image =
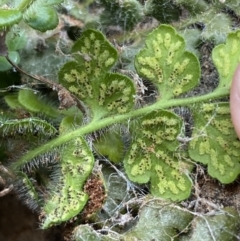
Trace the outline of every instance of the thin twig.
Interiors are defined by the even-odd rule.
[[[76,106],[84,113],[86,112],[80,101],[74,96],[65,88],[61,85],[54,82],[48,79],[37,75],[33,75],[26,72],[19,67],[7,56],[5,56],[9,63],[17,70],[21,73],[29,77],[45,84],[48,86],[50,86],[51,89],[58,92],[58,96],[60,104],[59,110],[60,109],[68,108],[74,105],[78,105]]]
[[[21,73],[22,73],[27,76],[34,79],[44,83],[51,87],[53,90],[60,91],[63,87],[60,85],[50,80],[40,76],[30,74],[26,72],[19,67],[7,56],[6,57],[6,58],[11,65]]]
[[[12,185],[8,185],[10,186],[6,188],[5,185],[6,185],[6,181],[0,176],[0,182],[2,186],[4,186],[3,190],[0,191],[0,197],[2,197],[6,195],[13,190],[13,185],[11,184]],[[7,168],[2,165],[1,166],[1,161],[0,163],[0,172],[2,172],[6,174],[12,178],[14,178],[14,174],[10,172]]]
[[[1,192],[0,190],[0,197],[2,197],[6,195],[12,191],[13,189],[13,185],[11,184],[8,188],[4,188]]]

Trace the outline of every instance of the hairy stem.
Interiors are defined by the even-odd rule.
[[[17,170],[22,166],[38,155],[42,154],[58,146],[67,142],[76,137],[85,135],[86,134],[91,133],[98,130],[116,123],[120,123],[136,117],[141,116],[155,110],[163,109],[167,109],[172,107],[181,106],[188,106],[197,103],[211,100],[227,96],[229,94],[229,90],[225,88],[220,88],[215,90],[215,91],[205,95],[186,98],[179,99],[175,99],[159,101],[154,104],[135,110],[125,114],[108,117],[100,120],[95,120],[89,123],[88,124],[66,134],[56,138],[37,148],[31,151],[26,154],[16,162],[14,163],[12,167]]]

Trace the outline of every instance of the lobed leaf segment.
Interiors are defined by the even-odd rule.
[[[140,183],[146,183],[150,181],[151,189],[151,193],[156,196],[160,196],[164,198],[175,200],[181,200],[187,198],[190,194],[191,186],[191,182],[187,175],[187,167],[185,171],[182,165],[184,165],[177,152],[179,146],[179,142],[176,139],[182,125],[181,119],[176,115],[171,112],[163,110],[150,113],[133,123],[131,130],[133,140],[130,148],[124,160],[124,165],[127,174],[130,180]]]
[[[231,183],[236,179],[240,172],[239,154],[240,143],[234,131],[233,126],[231,122],[230,115],[229,103],[225,103],[204,103],[200,105],[195,106],[193,110],[193,116],[195,124],[189,147],[189,154],[192,159],[198,162],[208,165],[208,173],[213,177],[218,179],[222,183]]]
[[[137,55],[135,59],[135,63],[136,69],[140,75],[152,81],[156,86],[160,94],[159,99],[163,101],[176,97],[186,92],[197,85],[200,73],[199,63],[195,55],[185,50],[185,43],[183,38],[171,27],[167,25],[161,25],[161,26],[148,35],[146,41],[146,47],[141,50]]]
[[[128,112],[133,107],[134,101],[135,87],[131,80],[126,76],[114,73],[110,73],[108,72],[117,60],[117,52],[104,37],[100,32],[90,29],[83,32],[82,37],[76,42],[72,48],[72,53],[76,60],[76,61],[65,64],[59,73],[59,82],[82,101],[87,104],[92,111],[94,118],[99,119],[104,116],[116,113],[122,114]]]
[[[43,229],[49,228],[50,226],[58,224],[62,222],[66,221],[75,216],[82,210],[86,203],[88,199],[88,195],[83,191],[83,186],[87,178],[91,173],[94,163],[94,159],[91,151],[86,142],[81,136],[67,143],[67,144],[62,152],[61,163],[61,176],[59,181],[59,185],[53,190],[52,190],[49,198],[43,208],[45,213],[46,217],[42,224]]]
[[[213,49],[212,56],[215,65],[219,73],[220,77],[220,82],[217,89],[221,88],[225,88],[229,89],[232,81],[233,75],[237,66],[240,61],[240,51],[239,47],[240,35],[240,31],[236,31],[234,32],[229,34],[225,44],[221,44],[217,46]]]
[[[239,154],[237,150],[239,144],[230,119],[230,112],[227,103],[214,103],[208,104],[202,99],[200,104],[193,108],[190,101],[187,103],[193,111],[193,116],[195,123],[193,135],[191,139],[189,151],[190,157],[194,160],[208,165],[209,174],[223,183],[229,183],[235,180],[239,173],[239,163],[238,158]],[[171,98],[174,94],[174,88],[181,80],[181,76],[178,76],[171,86],[172,80],[166,74],[164,78],[162,65],[167,73],[168,63],[175,64],[171,61],[172,51],[168,52],[165,49],[164,59],[166,59],[166,63],[161,65],[161,61],[156,61],[158,55],[162,58],[162,51],[161,47],[154,47],[154,42],[150,39],[146,39],[146,46],[148,47],[141,51],[136,57],[136,65],[138,72],[154,82],[160,91],[160,102],[166,100],[163,98]],[[239,31],[229,34],[226,44],[222,44],[214,48],[213,53],[213,59],[220,74],[220,79],[218,87],[210,94],[209,99],[218,97],[219,99],[223,93],[228,94],[234,71],[239,61],[239,49],[237,48],[240,36]],[[168,40],[172,38],[166,32],[164,39],[155,29],[155,40],[159,39],[159,43],[163,48],[169,45]],[[169,76],[180,72],[172,71]],[[184,59],[181,66],[184,66]],[[229,143],[234,143],[232,147]],[[164,94],[168,91],[168,95]],[[170,64],[170,69],[173,67]],[[171,96],[171,90],[173,91]],[[164,88],[164,83],[166,87]]]

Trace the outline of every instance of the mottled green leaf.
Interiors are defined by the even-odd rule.
[[[100,32],[93,30],[88,30],[83,33],[81,37],[72,48],[72,52],[77,62],[69,62],[63,66],[59,73],[59,82],[82,101],[85,102],[92,111],[95,118],[100,118],[111,113],[125,113],[134,106],[134,100],[135,88],[133,82],[126,76],[114,73],[106,72],[115,64],[117,57],[117,52],[103,36]]]
[[[213,49],[212,55],[213,61],[219,73],[220,79],[218,87],[219,89],[224,88],[225,88],[229,89],[231,84],[234,73],[236,68],[240,61],[240,50],[239,46],[240,36],[240,31],[235,31],[237,32],[230,33],[228,36],[225,44],[221,44],[217,46]]]
[[[146,37],[146,47],[139,52],[135,59],[135,65],[139,74],[153,82],[156,86],[160,95],[160,101],[165,101],[174,97],[176,97],[188,91],[198,84],[198,82],[200,75],[200,69],[198,60],[195,55],[185,50],[185,43],[183,38],[171,26],[165,25],[161,25]]]
[[[181,200],[185,199],[190,195],[191,189],[191,182],[187,174],[189,167],[186,163],[181,160],[180,154],[176,151],[179,146],[179,143],[176,139],[182,126],[182,122],[180,118],[171,112],[163,110],[156,112],[152,112],[137,120],[135,124],[131,129],[132,138],[132,142],[128,152],[124,160],[124,165],[129,179],[135,182],[142,183],[146,183],[150,181],[151,193],[156,196],[176,200]]]
[[[208,165],[208,172],[212,177],[216,178],[223,183],[231,183],[236,179],[240,172],[240,159],[239,161],[240,154],[239,150],[240,146],[240,142],[237,138],[231,122],[230,115],[229,103],[203,103],[202,105],[198,105],[193,109],[194,127],[189,147],[189,154],[192,159],[196,161]]]
[[[88,29],[83,32],[80,37],[73,46],[71,51],[73,55],[78,62],[84,69],[89,77],[96,79],[98,79],[101,75],[110,70],[110,69],[115,63],[117,61],[118,55],[116,50],[104,36],[101,32],[92,29]]]
[[[71,141],[66,144],[62,151],[61,160],[61,173],[59,182],[59,185],[52,190],[52,193],[46,203],[43,209],[46,214],[45,220],[43,222],[41,227],[45,229],[50,227],[61,223],[67,221],[77,215],[84,207],[88,199],[88,195],[83,191],[83,186],[87,178],[90,174],[92,170],[94,163],[94,158],[92,152],[86,142],[82,137],[78,137]]]

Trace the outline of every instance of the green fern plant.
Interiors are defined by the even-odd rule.
[[[90,134],[120,123],[129,131],[131,139],[123,161],[126,172],[131,181],[139,183],[150,183],[150,192],[156,196],[176,201],[183,200],[189,197],[192,185],[190,174],[193,162],[201,162],[208,166],[209,174],[223,183],[229,183],[236,179],[239,173],[238,151],[239,143],[230,120],[228,103],[221,103],[220,99],[229,95],[229,88],[234,70],[238,63],[239,49],[237,43],[240,37],[240,32],[230,33],[226,43],[216,47],[213,52],[213,59],[220,74],[219,86],[212,92],[201,96],[186,97],[185,93],[197,85],[200,75],[199,61],[195,55],[187,51],[184,39],[170,25],[161,25],[146,37],[146,46],[135,56],[135,63],[136,69],[140,76],[149,80],[156,87],[157,95],[155,103],[147,104],[139,109],[135,103],[136,91],[136,84],[128,77],[120,74],[109,72],[116,62],[118,55],[116,50],[102,34],[98,31],[90,29],[84,31],[81,37],[72,47],[72,55],[75,60],[65,64],[59,71],[59,82],[79,100],[83,108],[81,110],[74,107],[59,112],[59,136],[48,141],[35,148],[31,149],[11,166],[12,170],[16,172],[37,168],[34,163],[41,163],[44,158],[58,160],[58,164],[53,175],[58,184],[47,183],[48,191],[43,198],[41,209],[45,217],[41,228],[47,228],[53,225],[66,221],[75,216],[83,209],[89,197],[83,190],[84,183],[92,171],[94,163],[94,159]],[[21,90],[18,94],[18,103],[31,112],[39,110],[48,114],[55,113],[42,105],[41,99],[33,97],[31,92]],[[194,123],[192,136],[186,137],[184,131],[184,122],[178,115],[173,112],[174,107],[185,106],[192,111]],[[97,150],[107,156],[112,156],[104,140],[99,139]],[[113,138],[117,146],[116,150],[122,155],[122,144],[119,138]],[[189,148],[182,148],[190,141]],[[6,133],[2,124],[2,131]],[[16,124],[22,121],[18,120]]]

